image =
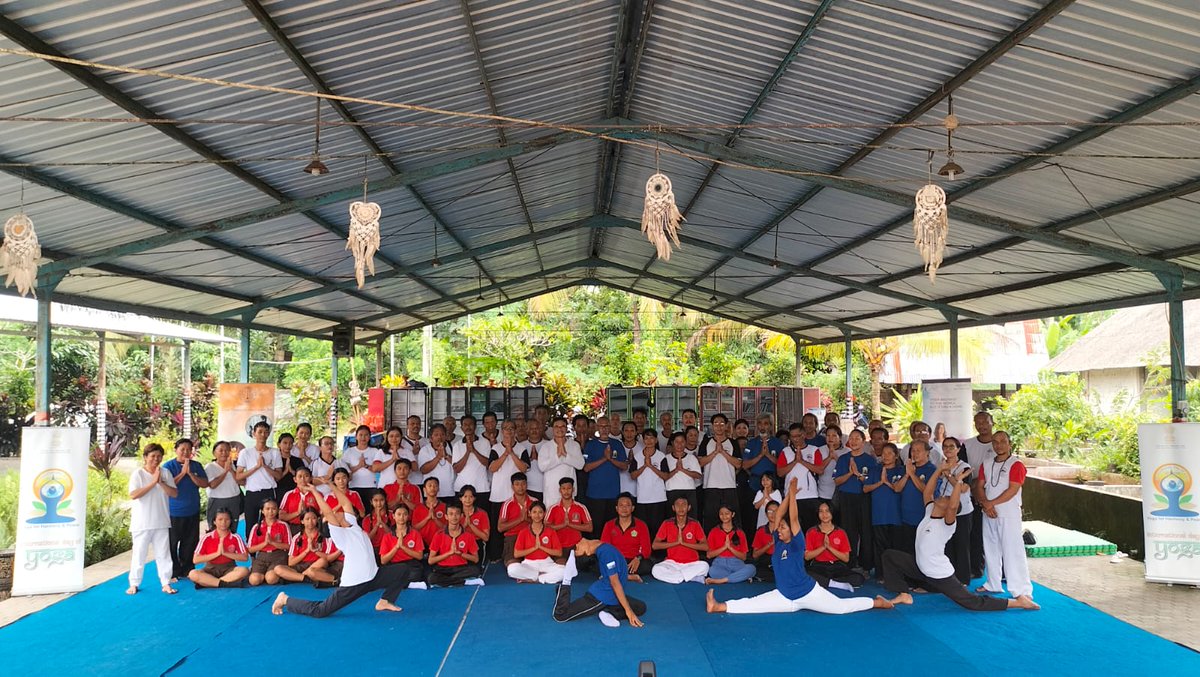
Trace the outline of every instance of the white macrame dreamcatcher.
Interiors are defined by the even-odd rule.
[[[349,206],[350,222],[348,239],[346,249],[351,250],[355,261],[355,277],[359,288],[363,288],[365,268],[373,277],[375,273],[373,257],[380,247],[381,242],[379,221],[381,214],[381,207],[376,203],[367,201],[367,182],[364,178],[364,194],[363,201],[355,201]]]
[[[935,283],[936,271],[942,262],[948,231],[948,214],[946,204],[946,194],[942,188],[932,183],[932,171],[931,169],[929,183],[919,189],[915,196],[914,225],[914,243],[922,257],[931,282]]]
[[[23,296],[31,293],[36,286],[38,261],[41,257],[41,250],[32,220],[23,212],[23,201],[24,181],[21,183],[21,211],[7,220],[4,227],[4,239],[0,247],[0,265],[7,269],[6,287],[16,284],[18,292]]]
[[[681,222],[685,220],[676,204],[670,179],[664,174],[658,171],[658,152],[656,148],[656,173],[649,178],[646,184],[646,193],[641,224],[641,228],[651,244],[655,246],[658,258],[669,261],[672,251],[672,242],[676,248],[680,246],[678,233]]]

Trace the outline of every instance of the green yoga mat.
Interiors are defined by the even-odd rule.
[[[1117,545],[1089,534],[1067,529],[1041,521],[1033,521],[1024,523],[1025,529],[1031,532],[1036,540],[1036,545],[1026,545],[1027,556],[1036,558],[1093,555],[1114,555],[1117,551]]]

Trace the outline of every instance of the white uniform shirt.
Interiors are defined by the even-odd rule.
[[[736,474],[737,470],[726,457],[722,456],[710,461],[703,469],[703,488],[708,489],[736,489]],[[709,456],[715,454],[718,442],[714,438],[709,440],[705,448]],[[733,440],[727,439],[720,445],[728,454],[733,455]]]
[[[369,470],[371,464],[378,462],[384,463],[384,467],[379,471],[376,483],[377,488],[382,488],[396,481],[395,466],[390,451],[383,449],[373,449],[367,456]]]
[[[1010,476],[1013,472],[1014,466],[1023,465],[1016,456],[1011,454],[1002,462],[997,462],[994,457],[983,465],[983,471],[984,492],[987,499],[992,500],[1004,493],[1010,487]],[[1020,487],[1010,500],[994,506],[998,517],[1021,520],[1022,514],[1022,490]]]
[[[537,462],[539,456],[537,446],[542,440],[537,441],[525,440],[527,441],[517,443],[526,445],[530,460],[529,467],[526,471],[528,491],[543,492],[544,483],[542,471],[540,469]]]
[[[268,472],[266,468],[278,469],[282,468],[282,458],[277,448],[269,448],[260,454],[264,460],[263,466],[245,479],[245,487],[247,491],[261,491],[277,488],[277,482],[273,476]],[[247,447],[240,452],[236,464],[237,468],[244,471],[254,467],[258,464],[260,453],[253,447]]]
[[[821,465],[825,466],[825,471],[817,476],[818,496],[824,499],[832,499],[834,495],[836,487],[834,475],[836,460],[850,451],[848,447],[843,446],[832,452],[827,445],[823,445],[819,450],[821,454],[822,461]],[[826,464],[829,459],[831,455],[834,462]]]
[[[401,442],[401,447],[400,458],[404,458],[409,460],[411,464],[411,469],[409,477],[409,481],[415,485],[422,486],[424,475],[420,470],[418,460],[420,450],[426,442],[420,438],[415,441],[404,438]]]
[[[973,505],[971,500],[970,491],[965,490],[960,493],[960,507],[957,513],[958,516],[969,515],[973,510]],[[951,496],[954,488],[952,483],[943,478],[939,478],[936,495],[939,496]],[[953,469],[952,474],[957,475],[970,468],[969,464],[959,461]],[[965,482],[970,482],[968,478]]]
[[[665,481],[650,469],[645,469],[636,479],[638,504],[650,504],[663,502],[667,501]],[[667,456],[660,451],[656,450],[651,455],[649,463],[655,469],[661,471],[663,462]],[[635,458],[636,464],[636,469],[642,468],[646,461],[644,447]]]
[[[773,490],[769,496],[768,501],[758,508],[758,513],[756,525],[756,529],[763,526],[767,523],[767,505],[770,501],[774,501],[778,503],[782,503],[782,494],[777,490]],[[761,489],[756,492],[753,503],[758,503],[763,497],[763,493]]]
[[[368,535],[358,524],[354,516],[347,513],[343,515],[348,523],[348,527],[329,525],[330,536],[336,546],[345,556],[343,569],[339,586],[345,588],[372,581],[378,570],[375,558],[375,552]]]
[[[699,474],[702,470],[695,455],[685,454],[681,459],[677,459],[672,455],[667,456],[668,471],[674,471],[681,463],[684,469]],[[666,491],[695,490],[696,484],[692,477],[681,472],[674,475],[666,481],[665,487]]]
[[[152,475],[143,468],[138,468],[130,477],[128,487],[131,492],[142,488],[152,483],[157,485],[138,499],[132,501],[131,510],[130,532],[135,533],[155,529],[170,529],[169,498],[159,483],[155,482]],[[161,473],[162,483],[175,488],[171,472],[162,468]]]
[[[241,495],[241,489],[235,477],[235,471],[231,468],[230,472],[226,474],[220,483],[216,486],[210,485],[206,492],[209,499],[223,499],[236,497]],[[215,478],[225,472],[223,467],[219,465],[216,461],[211,461],[205,468],[206,476],[210,479]]]
[[[489,493],[491,489],[491,477],[486,464],[473,454],[471,454],[461,472],[458,472],[454,482],[454,488],[457,493],[463,486],[470,485],[474,487],[476,492]],[[452,445],[452,461],[455,465],[468,455],[467,441],[463,438]],[[481,437],[476,437],[472,442],[473,448],[486,459],[490,452],[490,444]]]
[[[637,483],[632,477],[628,469],[619,471],[620,483],[620,491],[630,493],[635,499],[638,498],[638,487]],[[635,444],[632,448],[624,446],[624,440],[616,437],[618,444],[625,448],[626,460],[642,455],[644,447],[640,439]]]
[[[498,470],[493,473],[491,479],[492,487],[489,499],[491,503],[503,503],[512,497],[511,476],[519,471],[515,461],[511,458],[506,458]],[[513,452],[516,457],[529,464],[529,446],[527,442],[515,442],[513,446]],[[498,459],[504,455],[505,449],[503,443],[498,443],[492,447],[489,459],[493,456]]]
[[[355,446],[347,448],[343,453],[342,460],[347,469],[353,468],[365,459],[367,465],[352,472],[350,477],[349,488],[356,489],[376,488],[375,474],[370,469],[370,464],[380,450],[370,447],[364,450]]]
[[[568,439],[564,444],[565,456],[559,458],[556,441],[552,440],[541,442],[538,446],[538,458],[537,465],[543,475],[544,503],[548,508],[560,502],[562,496],[558,493],[559,483],[562,478],[567,477],[577,481],[577,471],[582,470],[585,463],[580,446],[576,441]]]
[[[944,462],[944,455],[940,445],[930,440],[929,443],[929,461],[940,467]],[[901,463],[907,463],[911,458],[910,454],[911,442],[901,449],[900,456]]]
[[[685,448],[685,452],[697,460],[697,470],[703,473],[703,468],[699,466],[698,462],[699,456],[699,448]],[[696,489],[700,488],[703,482],[703,477],[694,480],[692,489]]]
[[[293,455],[301,457],[307,467],[311,469],[313,461],[319,458],[320,452],[319,447],[316,443],[309,442],[306,448],[300,449],[298,445],[293,449]]]
[[[819,498],[819,481],[808,468],[797,462],[780,482],[784,490],[788,488],[793,478],[797,480],[797,500]],[[807,445],[798,451],[801,459],[811,464],[817,465],[816,457],[822,453],[818,448],[812,445]],[[779,453],[784,460],[784,464],[791,463],[796,460],[797,451],[789,444]]]
[[[992,443],[983,443],[977,437],[968,439],[963,442],[963,446],[966,452],[967,461],[977,475],[979,469],[984,463],[992,458],[995,454]]]
[[[450,497],[455,495],[455,472],[451,462],[452,450],[447,442],[444,447],[445,453],[433,470],[424,474],[424,478],[436,477],[439,481],[438,497]],[[423,466],[436,458],[437,454],[432,445],[427,443],[421,450],[418,457],[418,465]]]
[[[931,502],[925,506],[925,516],[918,525],[915,543],[915,556],[918,567],[923,574],[932,579],[952,578],[955,574],[954,567],[945,553],[946,544],[956,530],[955,524],[947,525],[944,518],[932,518],[932,512],[935,504]]]
[[[339,468],[347,468],[342,460],[335,457],[331,463],[327,463],[319,456],[313,461],[312,472],[314,478],[329,475],[330,481],[332,481],[332,473]],[[332,484],[316,484],[316,488],[323,496],[327,496],[332,493]]]

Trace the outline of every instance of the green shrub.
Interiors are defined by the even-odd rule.
[[[19,486],[19,476],[17,472],[11,472],[0,476],[0,550],[9,549],[14,546],[16,529]]]
[[[905,444],[911,441],[909,430],[912,423],[923,420],[923,403],[920,387],[908,399],[892,388],[892,405],[880,404],[881,418],[885,423],[898,433],[894,441],[897,444]]]
[[[1039,377],[1038,383],[1025,386],[1011,397],[998,399],[999,410],[994,412],[997,430],[1008,431],[1015,449],[1034,451],[1064,458],[1077,458],[1083,448],[1094,436],[1099,427],[1099,421],[1085,393],[1085,386],[1077,374],[1055,374],[1044,371]]]

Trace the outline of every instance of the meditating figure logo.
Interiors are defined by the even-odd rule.
[[[1192,496],[1189,492],[1192,480],[1189,471],[1179,464],[1169,463],[1159,466],[1154,472],[1152,478],[1155,491],[1155,500],[1166,507],[1153,511],[1152,515],[1162,517],[1193,517],[1200,516],[1198,512],[1186,508],[1191,506]]]
[[[52,468],[42,471],[35,479],[33,484],[34,492],[37,497],[32,503],[34,508],[42,513],[26,520],[32,524],[61,524],[75,521],[75,517],[60,512],[69,513],[72,502],[69,498],[73,488],[73,484],[70,474],[64,470]]]

